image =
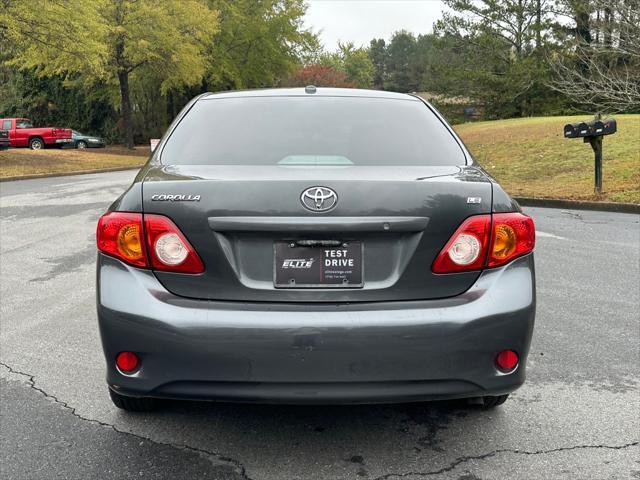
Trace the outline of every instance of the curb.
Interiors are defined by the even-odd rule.
[[[71,176],[89,174],[104,173],[121,171],[132,170],[139,170],[144,165],[142,164],[137,167],[118,167],[80,171],[35,174],[19,176],[1,177],[0,182],[4,182],[20,180],[36,179],[40,178],[59,177]]]
[[[640,204],[628,203],[601,202],[587,201],[580,201],[555,199],[518,197],[514,199],[522,206],[553,208],[559,208],[581,210],[589,210],[622,213],[640,214]]]

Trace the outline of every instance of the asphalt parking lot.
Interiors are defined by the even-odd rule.
[[[456,402],[399,405],[304,407],[172,402],[153,414],[128,414],[114,408],[108,398],[94,306],[95,223],[108,204],[122,192],[134,175],[132,171],[0,183],[0,428],[0,476],[6,479],[61,478],[70,479],[105,478],[334,479],[414,479],[425,478],[469,480],[511,479],[640,479],[640,219],[639,215],[527,208],[537,223],[538,316],[529,363],[527,383],[501,407],[488,413]]]

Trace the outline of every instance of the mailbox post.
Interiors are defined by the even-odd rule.
[[[617,125],[615,119],[600,120],[600,115],[596,115],[596,117],[593,121],[568,124],[564,126],[564,138],[583,138],[584,143],[589,143],[594,151],[595,163],[595,192],[599,194],[602,193],[602,164],[603,136],[613,134],[617,131]]]

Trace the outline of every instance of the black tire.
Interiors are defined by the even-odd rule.
[[[84,149],[88,148],[88,146],[86,142],[84,141],[78,141],[76,144],[76,148],[79,149]]]
[[[121,395],[109,389],[109,393],[112,401],[115,406],[126,411],[135,412],[146,412],[154,410],[157,406],[157,400],[153,398],[143,397],[132,397]]]
[[[494,408],[501,405],[506,401],[509,396],[508,393],[504,395],[494,396],[487,396],[483,397],[482,408],[486,410]]]
[[[39,137],[34,137],[29,140],[29,148],[32,150],[40,150],[44,149],[45,145],[43,140]]]

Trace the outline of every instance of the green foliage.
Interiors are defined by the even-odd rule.
[[[329,67],[336,71],[343,73],[348,83],[357,88],[371,88],[373,84],[375,69],[372,61],[367,50],[363,48],[356,48],[352,42],[343,44],[339,43],[339,47],[337,52],[321,54],[318,63],[323,66]]]
[[[206,79],[210,89],[221,90],[265,87],[272,86],[297,67],[300,57],[310,51],[318,48],[317,38],[303,27],[302,21],[306,8],[303,0],[266,0],[258,2],[254,0],[210,0],[210,7],[220,12],[220,31],[214,38],[214,44],[209,55],[210,63]]]
[[[384,84],[384,89],[401,92],[409,92],[418,90],[420,80],[415,72],[416,44],[415,37],[411,33],[404,31],[399,31],[393,35],[387,47],[387,53],[385,65],[386,77]]]
[[[123,133],[128,145],[133,146],[131,115],[130,82],[134,84],[141,78],[151,74],[158,80],[160,93],[166,93],[170,87],[198,84],[206,71],[206,51],[210,47],[212,35],[217,31],[217,13],[200,0],[167,0],[160,2],[149,0],[69,0],[52,2],[48,0],[31,0],[27,2],[11,2],[0,13],[0,21],[9,40],[19,46],[9,64],[22,69],[32,69],[40,76],[62,76],[68,83],[89,86],[101,83],[111,87],[112,99],[119,99]]]
[[[450,118],[456,120],[464,120],[463,107],[472,107],[488,118],[566,113],[571,110],[565,97],[552,89],[549,84],[552,73],[547,58],[561,50],[553,40],[551,6],[547,0],[444,0],[452,11],[444,13],[442,20],[436,23],[433,34],[415,36],[407,31],[397,31],[387,43],[379,38],[371,41],[369,55],[374,66],[374,85],[380,88],[403,92],[427,92],[427,96]]]
[[[173,0],[34,0],[27,1],[2,0],[0,11],[0,81],[4,90],[0,100],[0,112],[32,117],[37,122],[51,122],[113,137],[116,124],[127,143],[142,142],[162,134],[171,120],[192,97],[204,91],[273,86],[295,69],[300,61],[319,49],[317,38],[302,26],[306,7],[303,0]]]
[[[372,39],[370,43],[369,52],[368,52],[374,68],[373,86],[377,89],[381,89],[384,87],[384,83],[386,72],[387,53],[386,44],[384,39]]]
[[[217,13],[196,0],[179,0],[156,2],[149,0],[68,0],[57,2],[45,0],[31,0],[27,2],[12,2],[0,14],[0,22],[5,26],[8,38],[20,46],[10,63],[21,68],[34,69],[42,76],[60,75],[69,81],[79,80],[91,84],[98,80],[116,85],[117,73],[124,71],[131,73],[144,67],[162,77],[160,88],[162,92],[173,86],[196,81],[203,76],[205,69],[204,52],[217,28]]]

